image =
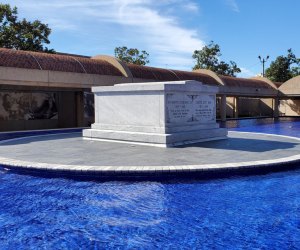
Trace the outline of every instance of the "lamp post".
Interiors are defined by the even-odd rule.
[[[263,78],[265,75],[265,66],[264,68],[265,63],[265,61],[266,63],[269,58],[268,54],[266,58],[263,58],[259,55],[258,57],[263,66]]]

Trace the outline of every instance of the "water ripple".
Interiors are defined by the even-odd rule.
[[[98,182],[78,181],[60,178],[43,178],[26,175],[20,175],[0,170],[0,249],[152,249],[156,248],[161,249],[300,249],[300,170],[263,175],[210,180],[204,180],[152,182],[122,182],[116,181]],[[298,136],[300,123],[288,124],[275,125],[267,131]],[[256,131],[264,131],[266,128],[256,126]]]

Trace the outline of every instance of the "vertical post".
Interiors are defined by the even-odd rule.
[[[273,116],[274,118],[278,118],[279,116],[279,99],[280,98],[276,97],[272,100],[274,101],[273,104]]]
[[[80,91],[76,92],[76,124],[79,128],[80,127],[84,126],[84,108],[83,91]]]
[[[263,57],[259,56],[258,57],[263,66],[263,77],[265,77],[265,69],[264,71],[265,67],[265,61],[266,63],[269,58],[269,56],[265,57],[267,58],[261,58]]]
[[[226,115],[227,117],[226,112],[227,104],[226,99],[226,95],[222,95],[221,98],[220,112],[221,120],[222,122],[226,121]]]

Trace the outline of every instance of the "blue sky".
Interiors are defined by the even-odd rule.
[[[241,77],[250,77],[262,72],[261,65],[257,57],[269,55],[270,58],[266,66],[279,55],[285,55],[288,48],[292,48],[296,56],[300,57],[300,34],[299,30],[300,24],[299,12],[300,6],[300,0],[168,0],[45,0],[41,1],[33,0],[12,0],[2,2],[18,7],[20,17],[24,17],[30,20],[38,19],[48,24],[52,29],[50,49],[54,47],[55,51],[93,56],[101,54],[114,55],[114,47],[123,46],[145,50],[150,54],[150,66],[175,69],[190,70],[194,64],[192,57],[193,51],[201,48],[212,40],[220,45],[222,54],[221,59],[225,61],[235,61],[242,70]]]

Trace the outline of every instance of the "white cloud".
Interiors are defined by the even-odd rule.
[[[226,0],[226,4],[229,6],[232,11],[236,12],[240,12],[239,6],[238,5],[236,1],[237,0]]]
[[[195,13],[199,12],[199,7],[196,3],[192,2],[187,2],[187,3],[183,5],[183,8],[188,11],[191,12],[195,12]]]
[[[52,18],[48,19],[48,23],[52,30],[77,30],[76,24],[75,26],[74,24],[64,20],[60,19],[61,20],[55,19],[50,19]]]
[[[31,18],[37,18],[49,24],[55,34],[56,30],[60,30],[64,29],[67,32],[78,32],[87,35],[88,31],[92,37],[93,41],[99,39],[99,43],[104,41],[103,36],[109,36],[113,33],[110,44],[112,46],[116,44],[116,41],[120,42],[119,46],[136,47],[147,51],[150,55],[150,61],[152,65],[161,66],[167,64],[179,68],[186,67],[191,68],[193,63],[192,56],[194,50],[203,48],[204,44],[197,31],[183,26],[183,20],[179,13],[183,10],[188,11],[195,14],[199,10],[197,5],[194,1],[188,0],[164,0],[162,1],[150,0],[46,0],[38,2],[34,0],[12,0],[10,4],[18,6],[20,12],[24,13]],[[179,6],[176,12],[169,13],[168,9],[175,6]],[[97,54],[102,53],[100,50],[94,53]],[[117,38],[116,34],[121,34]],[[107,47],[107,43],[102,45]]]
[[[243,77],[248,78],[253,77],[257,75],[257,73],[255,73],[252,71],[246,68],[242,67],[240,67],[241,71],[242,72],[238,74],[239,77]]]

